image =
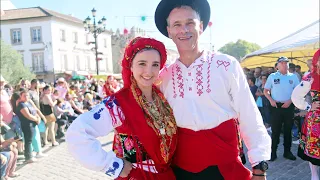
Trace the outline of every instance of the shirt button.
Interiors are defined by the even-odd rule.
[[[191,72],[190,73],[189,71],[188,76],[191,76]]]
[[[189,87],[189,91],[192,91],[192,89],[193,88]]]

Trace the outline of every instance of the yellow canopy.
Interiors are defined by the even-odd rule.
[[[278,58],[278,57],[285,56],[289,58],[291,63],[292,62],[296,65],[300,65],[301,67],[301,71],[304,72],[308,70],[308,68],[306,62],[308,59],[312,59],[313,56],[317,49],[311,49],[307,50],[299,50],[295,51],[279,52],[264,54],[259,55],[246,58],[245,60],[241,62],[241,66],[244,67],[251,69],[251,68],[260,67],[274,67],[275,64]]]
[[[306,62],[307,60],[312,58],[315,52],[319,47],[319,27],[320,19],[311,24],[299,30],[276,42],[266,47],[247,55],[243,58],[241,62],[241,66],[251,69],[257,67],[274,67],[276,62],[279,57],[284,56],[288,57],[293,64],[301,66],[301,71],[307,71],[308,69]]]

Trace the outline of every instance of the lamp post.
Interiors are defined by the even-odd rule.
[[[95,53],[96,67],[97,75],[99,75],[99,60],[101,60],[101,58],[98,58],[98,55],[103,53],[99,52],[98,51],[98,44],[97,39],[98,35],[105,31],[106,23],[106,18],[104,17],[96,23],[96,11],[94,8],[90,11],[92,12],[93,20],[93,25],[91,22],[91,18],[88,16],[83,23],[86,32],[87,31],[89,32],[87,33],[92,33],[94,38],[94,42],[89,42],[89,44],[95,44]]]

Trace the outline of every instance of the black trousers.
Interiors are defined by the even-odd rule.
[[[287,108],[281,108],[282,104],[283,103],[277,103],[277,108],[273,107],[271,107],[271,119],[272,139],[272,152],[276,152],[280,139],[279,140],[282,127],[283,124],[284,146],[284,152],[289,151],[291,150],[292,140],[292,130],[294,119],[293,121],[294,113],[294,105],[292,104]]]
[[[198,173],[194,173],[186,171],[178,167],[173,167],[173,170],[177,180],[224,180],[224,179],[219,170],[217,166],[211,166]]]
[[[24,135],[24,148],[25,148],[24,152],[25,160],[30,160],[32,157],[32,141],[35,131],[35,125],[32,123],[21,123],[22,131]]]

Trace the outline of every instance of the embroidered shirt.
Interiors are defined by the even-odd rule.
[[[202,55],[192,63],[188,68],[178,60],[171,65],[163,69],[160,74],[161,83],[160,88],[164,94],[173,110],[178,127],[187,128],[196,131],[215,128],[224,122],[233,118],[238,118],[240,123],[240,133],[248,149],[249,160],[253,166],[261,161],[270,159],[271,149],[271,140],[264,126],[261,115],[252,96],[243,71],[240,65],[236,59],[230,56],[218,53],[213,54],[209,52],[204,51]]]
[[[92,110],[82,114],[70,125],[66,134],[66,140],[69,152],[77,161],[85,167],[89,169],[97,171],[101,171],[113,178],[117,178],[121,172],[123,167],[123,163],[122,159],[118,158],[115,152],[111,151],[107,152],[103,150],[100,142],[95,138],[106,136],[116,128],[122,125],[119,116],[123,116],[121,109],[119,111],[117,104],[113,101],[108,101],[109,96],[99,104],[95,106]],[[120,140],[122,141],[115,144],[117,145],[112,148],[119,154],[118,150],[121,150],[120,154],[130,161],[135,151],[128,142],[126,136],[123,134],[115,134],[117,138],[117,136],[122,136],[122,139],[116,138],[116,140]],[[156,169],[153,166],[151,167],[144,165],[142,167],[145,171],[149,171],[157,173]],[[114,114],[116,118],[116,122],[113,122],[108,108],[112,109]],[[145,160],[144,163],[154,164],[153,160]],[[133,162],[133,166],[138,168],[137,164]],[[119,148],[118,145],[122,144],[123,147]]]

